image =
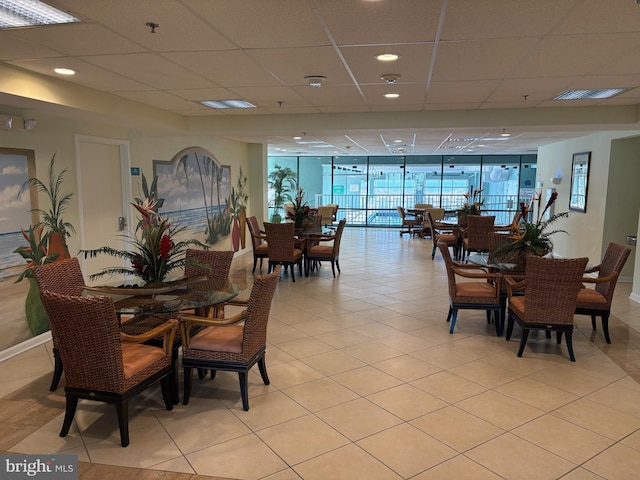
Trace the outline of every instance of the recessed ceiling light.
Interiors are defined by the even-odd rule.
[[[509,137],[512,135],[509,133],[503,132],[501,135],[501,137]]]
[[[387,54],[380,54],[376,56],[376,59],[383,62],[389,62],[397,60],[399,57],[399,55],[390,53],[385,53]]]
[[[299,140],[303,137],[299,136],[294,136],[293,139],[295,140]]]
[[[30,26],[71,23],[80,21],[80,19],[42,2],[38,0],[0,0],[0,28],[25,27]]]
[[[554,100],[571,100],[594,99],[604,99],[613,97],[625,91],[625,88],[609,88],[605,89],[586,89],[568,90],[564,91],[552,99]]]
[[[61,75],[75,75],[76,72],[74,70],[66,68],[56,68],[55,67],[54,72]]]
[[[398,139],[394,140],[394,143],[402,143],[402,140]]]
[[[398,98],[399,96],[399,94],[397,93],[388,93],[384,95],[387,98]]]
[[[210,100],[197,102],[205,106],[216,109],[235,109],[256,108],[256,106],[246,101],[238,99],[233,99],[229,100]]]

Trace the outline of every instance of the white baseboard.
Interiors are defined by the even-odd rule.
[[[632,300],[638,303],[640,303],[640,295],[633,293],[631,293],[629,297]]]
[[[25,341],[1,351],[0,352],[0,362],[7,360],[34,347],[42,344],[47,342],[51,340],[51,332],[49,331]]]

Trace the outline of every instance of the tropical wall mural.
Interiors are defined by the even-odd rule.
[[[239,210],[237,204],[238,197],[232,198],[231,175],[231,167],[220,162],[213,154],[200,147],[190,147],[179,152],[169,161],[154,161],[154,174],[157,178],[158,197],[165,200],[160,211],[173,222],[187,228],[191,234],[197,236],[207,245],[214,245],[230,236],[233,230],[239,227],[236,210]]]

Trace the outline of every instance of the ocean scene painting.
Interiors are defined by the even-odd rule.
[[[157,188],[159,197],[165,200],[159,212],[175,223],[187,228],[202,237],[204,242],[213,245],[230,232],[232,218],[229,210],[230,188],[230,167],[221,165],[214,155],[199,147],[191,147],[180,152],[170,161],[154,161],[154,173],[158,178]]]
[[[29,193],[26,192],[18,198],[21,187],[29,177],[28,172],[27,157],[23,155],[0,154],[0,279],[16,276],[20,273],[20,269],[24,264],[24,260],[17,254],[13,252],[16,248],[25,244],[25,240],[21,233],[21,229],[28,230],[31,223],[30,202]]]

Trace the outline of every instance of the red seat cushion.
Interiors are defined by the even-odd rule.
[[[189,344],[189,349],[193,349],[211,351],[218,351],[236,353],[242,353],[242,344],[244,325],[239,324],[222,327],[208,327],[195,335],[191,340]]]
[[[130,343],[122,342],[122,349],[124,373],[124,378],[130,378],[137,373],[143,370],[166,356],[164,352],[161,348],[144,344]]]
[[[602,310],[606,310],[608,306],[606,298],[601,294],[595,290],[590,288],[583,288],[578,292],[577,303],[577,308],[594,309]]]

